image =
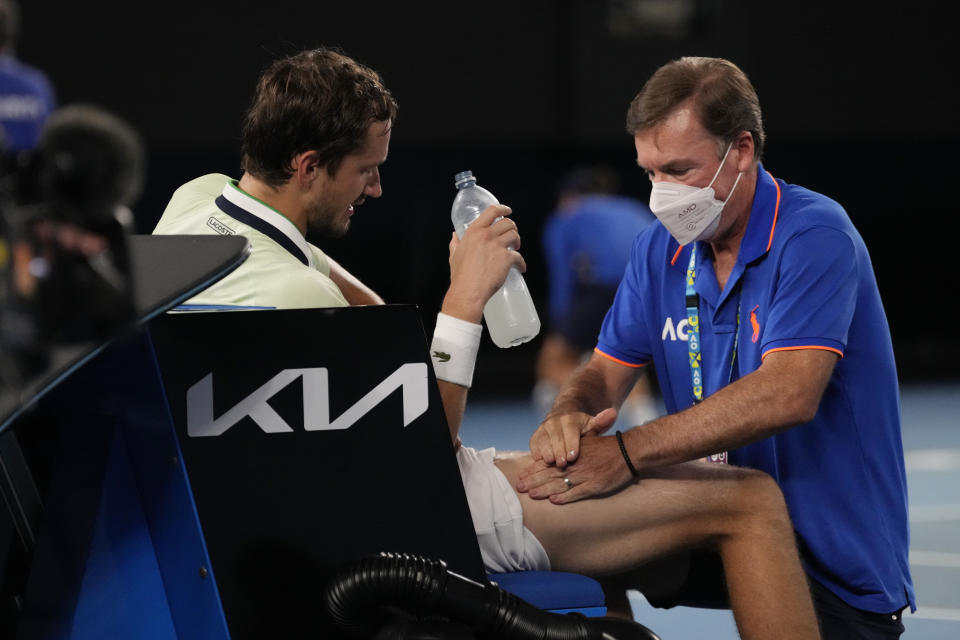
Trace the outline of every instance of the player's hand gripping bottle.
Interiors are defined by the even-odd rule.
[[[539,333],[541,323],[522,275],[516,267],[511,267],[504,284],[490,299],[484,307],[484,319],[493,342],[501,348],[512,347],[529,341]],[[455,185],[458,190],[452,206],[451,217],[457,236],[462,238],[464,231],[480,214],[488,205],[500,203],[492,193],[478,185],[471,171],[463,171],[455,175]]]

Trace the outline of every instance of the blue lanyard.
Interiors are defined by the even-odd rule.
[[[685,297],[688,326],[687,331],[688,354],[694,400],[694,404],[699,404],[703,399],[703,373],[701,352],[699,318],[699,296],[695,290],[696,268],[696,243],[692,243],[691,252],[686,277]],[[733,380],[733,373],[736,360],[740,326],[741,299],[738,303],[737,316],[737,322],[730,367],[727,384]],[[727,452],[722,452],[708,457],[711,462],[727,462]]]

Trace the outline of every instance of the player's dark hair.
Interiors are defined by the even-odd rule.
[[[315,150],[329,174],[333,175],[346,155],[362,147],[367,130],[372,123],[397,119],[397,103],[376,72],[335,50],[328,48],[317,48],[275,61],[259,78],[253,101],[245,116],[242,132],[242,168],[253,176],[273,186],[278,186],[288,181],[293,174],[291,160],[299,153]]]

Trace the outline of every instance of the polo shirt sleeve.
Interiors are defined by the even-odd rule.
[[[649,362],[652,358],[645,312],[652,308],[647,299],[650,294],[650,287],[643,285],[641,271],[645,254],[638,239],[634,244],[629,262],[619,286],[613,303],[606,315],[601,329],[596,351],[614,361],[630,367],[640,367]]]
[[[835,352],[842,357],[855,308],[859,278],[856,248],[852,239],[843,230],[819,225],[806,230],[788,239],[781,256],[778,279],[768,312],[759,309],[751,310],[751,322],[759,316],[762,328],[761,358],[776,350],[821,349]]]
[[[312,253],[314,268],[325,276],[329,277],[330,267],[329,259],[324,252],[314,245],[310,244],[309,246]]]
[[[341,291],[331,279],[320,272],[304,269],[294,278],[286,278],[271,288],[270,298],[276,308],[320,308],[349,306]]]

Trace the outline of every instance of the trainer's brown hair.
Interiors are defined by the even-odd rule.
[[[664,120],[681,104],[692,99],[701,123],[708,132],[726,143],[733,140],[742,130],[752,134],[755,148],[755,158],[761,159],[765,139],[761,111],[756,91],[742,70],[725,59],[701,57],[683,57],[663,65],[648,80],[629,106],[626,119],[626,131],[631,135],[650,129]]]
[[[273,186],[279,186],[288,181],[293,174],[290,162],[295,155],[311,150],[317,151],[328,173],[333,176],[345,156],[362,147],[369,124],[385,120],[395,121],[398,109],[396,101],[377,73],[338,51],[328,48],[317,48],[275,61],[259,78],[252,103],[245,116],[242,131],[242,168],[253,176]]]

